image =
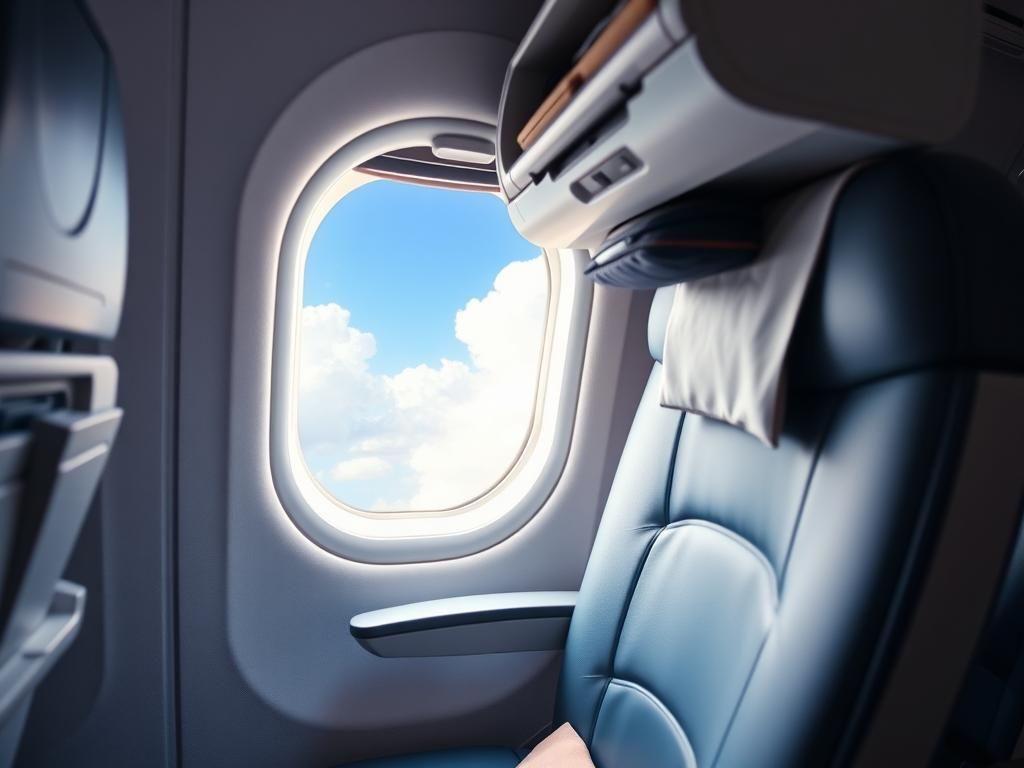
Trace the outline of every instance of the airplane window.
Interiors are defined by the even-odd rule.
[[[522,454],[531,432],[542,372],[552,284],[550,257],[523,239],[513,228],[503,201],[491,194],[376,180],[350,191],[329,211],[312,238],[305,264],[298,346],[297,426],[302,455],[310,472],[323,489],[345,505],[366,511],[438,511],[462,506],[495,488]]]

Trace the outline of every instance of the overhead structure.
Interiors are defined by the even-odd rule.
[[[581,0],[547,0],[512,59],[504,85],[499,115],[497,172],[515,224],[524,236],[543,247],[597,248],[612,228],[671,199],[705,185],[747,189],[791,185],[905,144],[934,143],[950,138],[966,120],[973,105],[981,46],[981,14],[977,3],[959,0],[938,4],[922,0],[893,3],[882,0],[842,4],[800,0],[766,3],[755,0],[632,0],[622,3]]]

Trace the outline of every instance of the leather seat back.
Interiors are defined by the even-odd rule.
[[[656,361],[613,484],[570,629],[557,718],[570,721],[589,744],[597,766],[790,766],[908,758],[939,737],[1009,550],[1024,483],[1018,456],[1024,455],[1024,330],[1017,297],[1024,282],[1024,232],[1021,200],[1003,179],[965,159],[909,155],[871,165],[854,176],[842,192],[790,347],[787,410],[780,445],[773,451],[737,428],[659,406],[660,355],[673,289],[659,290],[650,315],[650,349]],[[949,670],[929,680],[928,703],[894,729],[892,715],[931,659]],[[971,578],[951,582],[950,553],[975,565]],[[929,592],[944,586],[949,617],[938,615]]]

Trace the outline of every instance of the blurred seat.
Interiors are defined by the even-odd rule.
[[[127,207],[124,139],[113,64],[91,18],[78,0],[19,0],[0,4],[0,373],[0,768],[11,764],[36,687],[77,636],[85,607],[85,589],[60,579],[105,466],[122,416],[116,405],[117,369],[112,359],[96,352],[99,343],[114,336],[120,319],[127,255]]]

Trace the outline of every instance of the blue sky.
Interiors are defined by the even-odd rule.
[[[336,303],[351,311],[351,326],[375,334],[378,351],[370,363],[372,372],[391,375],[422,362],[436,367],[442,357],[468,362],[467,348],[454,337],[454,317],[471,297],[485,297],[500,269],[513,261],[531,260],[540,249],[522,238],[512,226],[504,202],[492,195],[424,187],[381,180],[366,185],[345,196],[328,214],[313,237],[305,267],[303,305]]]
[[[311,242],[304,274],[299,431],[307,465],[333,495],[363,509],[440,509],[460,504],[490,488],[512,464],[531,424],[549,298],[547,268],[538,248],[524,240],[513,228],[503,201],[492,195],[416,186],[381,180],[372,182],[346,195],[326,216]],[[475,299],[460,319],[461,342],[455,335],[455,316]]]

